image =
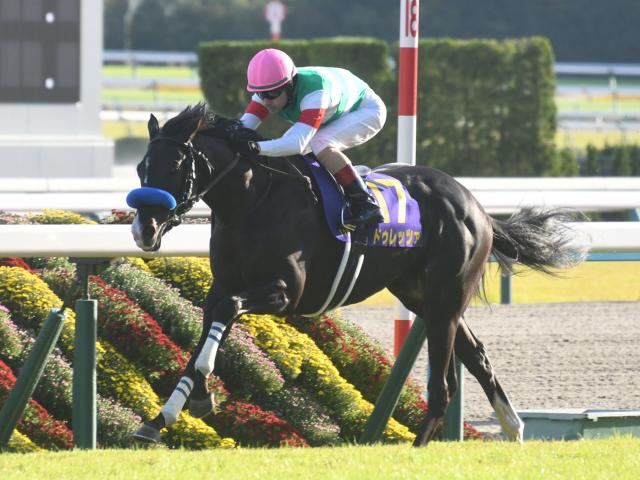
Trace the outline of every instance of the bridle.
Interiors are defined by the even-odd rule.
[[[169,136],[157,136],[148,143],[152,144],[163,141],[175,144],[185,150],[186,164],[187,169],[179,200],[175,199],[175,206],[169,210],[167,220],[161,224],[162,235],[172,228],[181,224],[187,212],[199,201],[237,165],[240,159],[240,154],[236,151],[233,159],[223,170],[216,174],[216,167],[205,154],[194,146],[191,139],[183,142]],[[291,174],[271,167],[256,160],[255,165],[265,169],[268,173],[269,183],[253,208],[257,208],[268,195],[271,189],[272,181],[271,175],[274,173],[295,179],[302,182],[311,194],[315,204],[318,200],[313,190],[310,179],[304,175],[292,164],[295,174]],[[206,166],[210,179],[198,193],[194,191],[197,184],[197,171],[196,164],[197,160],[202,160]],[[167,191],[163,194],[171,196]]]
[[[176,144],[182,148],[186,149],[186,155],[187,169],[184,182],[181,190],[182,192],[181,196],[175,207],[169,211],[169,216],[165,223],[164,233],[182,222],[186,213],[199,201],[235,167],[239,161],[239,155],[237,152],[234,158],[220,173],[216,174],[216,168],[206,155],[195,147],[190,139],[185,142],[182,142],[171,137],[163,136],[158,136],[150,141],[150,144],[164,141]],[[203,188],[198,192],[194,192],[197,181],[197,176],[196,163],[197,159],[201,159],[205,164],[209,173],[210,179]]]

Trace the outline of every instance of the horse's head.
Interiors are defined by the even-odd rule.
[[[134,240],[141,249],[147,251],[159,250],[163,234],[180,223],[184,215],[206,192],[211,187],[208,183],[214,175],[214,167],[207,157],[193,145],[192,140],[198,131],[204,129],[212,116],[203,104],[199,104],[194,107],[189,107],[175,117],[171,119],[160,129],[157,119],[151,114],[148,126],[150,140],[147,151],[137,168],[142,187],[130,192],[127,198],[128,204],[137,210],[132,229]]]

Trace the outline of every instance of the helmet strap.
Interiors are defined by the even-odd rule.
[[[288,107],[292,103],[294,95],[294,92],[297,85],[297,73],[285,86],[284,91],[286,92],[287,96],[287,102],[285,106],[286,107]]]

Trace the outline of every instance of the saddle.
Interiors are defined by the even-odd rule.
[[[312,153],[303,157],[312,174],[312,179],[317,187],[325,215],[327,225],[332,235],[338,240],[344,243],[343,255],[327,298],[322,307],[310,317],[339,307],[347,300],[358,278],[364,259],[366,249],[372,247],[381,247],[412,248],[422,245],[422,235],[419,211],[419,206],[399,180],[365,166],[355,166],[356,171],[366,182],[369,192],[376,200],[382,211],[384,219],[382,224],[360,227],[351,233],[344,225],[347,205],[341,188],[333,176],[318,162]],[[386,169],[393,168],[391,163],[383,166]]]

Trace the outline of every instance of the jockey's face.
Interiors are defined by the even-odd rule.
[[[263,101],[268,110],[272,113],[277,113],[281,111],[286,105],[288,100],[287,93],[285,89],[283,89],[281,94],[277,97],[272,99],[270,98],[263,98]]]

